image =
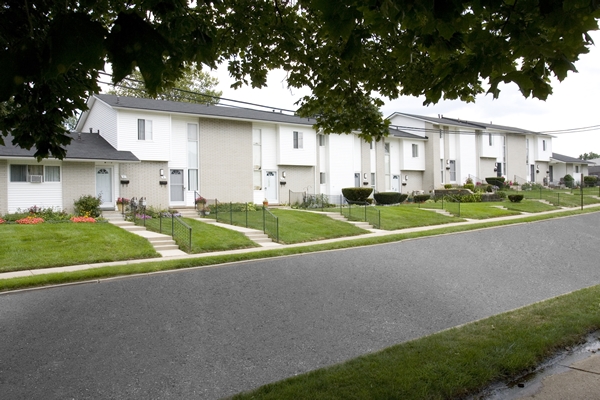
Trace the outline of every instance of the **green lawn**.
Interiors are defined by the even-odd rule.
[[[368,232],[351,224],[334,220],[325,215],[314,212],[309,212],[293,210],[271,209],[270,211],[278,218],[279,240],[281,243],[290,244],[314,241],[333,238],[352,236],[363,234]],[[263,230],[263,213],[260,209],[259,211],[249,211],[246,216],[246,212],[220,213],[218,217],[219,222],[229,223],[233,222],[233,224],[259,230]]]
[[[520,214],[520,212],[515,210],[504,210],[496,206],[504,206],[506,202],[491,202],[469,203],[460,203],[444,202],[444,209],[450,213],[456,215],[460,215],[461,218],[474,219],[483,219],[507,216]],[[439,202],[435,203],[425,203],[420,206],[423,208],[439,208]]]
[[[204,223],[193,219],[183,218],[183,221],[192,228],[191,249],[189,247],[189,236],[182,226],[176,223],[176,234],[174,239],[182,251],[194,254],[209,252],[230,250],[246,248],[257,247],[258,245],[249,239],[242,233],[224,228]],[[145,227],[150,230],[168,235],[172,235],[172,218],[153,218],[144,220],[136,220],[137,224]]]
[[[44,223],[35,225],[0,224],[0,272],[3,272],[103,262],[159,257],[150,243],[145,239],[108,223]]]
[[[423,226],[439,225],[456,222],[463,222],[465,219],[445,216],[427,209],[414,206],[399,205],[397,206],[377,207],[381,214],[381,229],[388,230],[395,230]]]
[[[541,212],[550,211],[558,209],[558,207],[551,205],[546,204],[536,200],[531,200],[525,199],[517,203],[513,203],[507,200],[500,204],[504,207],[508,209],[522,212],[533,213]]]
[[[551,190],[543,189],[541,190],[535,190],[515,192],[516,193],[522,194],[528,199],[542,199],[547,201],[556,206],[565,207],[576,207],[581,206],[581,194],[579,190],[557,190],[559,189]],[[600,203],[600,199],[594,198],[598,196],[598,188],[584,188],[583,203],[585,205]],[[513,193],[512,191],[507,193]]]

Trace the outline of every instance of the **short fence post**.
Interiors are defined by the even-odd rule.
[[[230,224],[233,225],[233,221],[232,206],[232,202],[230,202]]]
[[[276,242],[279,243],[279,221],[277,217],[276,222]]]
[[[263,233],[266,233],[265,215],[265,211],[266,207],[263,205],[262,213],[263,219]]]
[[[458,200],[458,217],[460,217],[461,213],[461,202],[462,201]]]
[[[367,204],[365,204],[364,213],[364,219],[366,223],[367,220]]]
[[[171,234],[174,239],[174,228],[175,224],[174,223],[175,217],[173,213],[171,216],[171,221],[172,227],[171,232],[172,230]]]
[[[248,203],[246,203],[246,212],[245,216],[246,220],[245,227],[248,228]]]

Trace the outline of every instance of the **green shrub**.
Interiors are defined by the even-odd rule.
[[[374,194],[374,198],[378,205],[379,204],[395,204],[400,203],[400,198],[401,194],[397,192],[379,192]]]
[[[259,209],[254,203],[230,203],[222,202],[224,203],[219,202],[216,207],[211,205],[212,209],[219,213],[230,212],[244,212],[247,210],[248,212],[253,211],[258,211]],[[261,206],[260,210],[262,210]]]
[[[352,188],[343,188],[342,191],[343,196],[351,203],[363,203],[367,202],[367,199],[374,189],[371,188],[350,187]]]
[[[46,221],[65,221],[70,219],[71,215],[66,212],[59,209],[55,209],[51,207],[45,208],[34,206],[28,209],[29,213],[42,218]]]
[[[446,189],[450,189],[452,188],[452,184],[444,184],[444,188]]]
[[[598,177],[596,176],[584,176],[584,180],[585,186],[590,187],[592,187],[596,185],[598,181]]]
[[[474,191],[475,189],[475,185],[471,183],[466,183],[464,186],[464,188],[469,190]]]
[[[430,199],[432,197],[428,194],[424,194],[420,195],[415,195],[413,198],[415,203],[420,203]]]
[[[523,200],[524,196],[525,195],[519,194],[510,194],[512,195],[508,195],[508,199],[512,202],[517,203]]]
[[[101,196],[95,197],[91,195],[84,195],[74,202],[75,213],[79,216],[88,216],[96,218],[96,217],[100,216],[100,212]]]
[[[491,177],[485,178],[487,183],[493,186],[497,186],[499,188],[503,188],[505,185],[505,178],[500,176],[501,177]]]
[[[500,199],[506,199],[507,195],[508,194],[504,191],[497,191],[496,194]]]
[[[401,194],[400,196],[399,203],[402,203],[406,201],[408,197],[408,194]]]
[[[491,193],[493,192],[493,185],[487,185],[486,190],[486,192]]]
[[[570,174],[566,174],[563,179],[567,187],[572,188],[574,185],[574,179]]]

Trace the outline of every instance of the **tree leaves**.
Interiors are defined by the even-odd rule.
[[[564,79],[573,71],[580,55],[588,52],[592,43],[587,32],[598,28],[600,4],[593,0],[505,0],[501,2],[490,0],[210,0],[195,2],[132,0],[126,3],[98,0],[36,1],[34,6],[19,0],[7,0],[0,10],[0,100],[3,104],[0,130],[13,133],[16,142],[25,147],[37,145],[39,157],[60,156],[64,135],[61,121],[85,106],[85,100],[97,87],[95,80],[106,60],[112,65],[114,83],[126,78],[137,66],[143,75],[146,87],[153,96],[170,87],[181,77],[189,64],[214,66],[216,62],[227,62],[237,85],[264,86],[269,69],[282,68],[288,72],[287,84],[291,87],[309,87],[314,93],[300,101],[299,115],[317,117],[317,128],[327,132],[344,133],[360,130],[365,138],[382,138],[386,133],[386,124],[377,110],[380,96],[394,98],[402,94],[426,97],[425,104],[436,102],[443,98],[470,101],[487,89],[497,97],[502,83],[516,82],[523,95],[544,99],[551,94],[550,77]]]

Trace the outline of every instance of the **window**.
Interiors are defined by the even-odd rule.
[[[449,160],[449,168],[450,166],[449,172],[450,176],[449,177],[450,182],[456,182],[456,161],[454,160]]]
[[[493,146],[493,137],[491,133],[489,133],[488,136],[488,140],[489,146]]]
[[[390,143],[384,143],[384,154],[385,154],[389,155],[390,153]]]
[[[198,170],[199,161],[198,160],[198,133],[196,124],[187,124],[188,136],[188,190],[193,191],[191,190],[197,191],[199,187]]]
[[[579,173],[580,171],[579,170],[579,166],[575,166],[575,173]]]
[[[293,134],[293,148],[296,149],[302,149],[303,147],[303,133],[301,132],[294,131]]]
[[[320,148],[321,147],[325,146],[325,135],[318,135],[318,140]]]
[[[546,145],[546,140],[542,140],[542,143],[543,151],[546,151],[547,150]]]
[[[370,150],[373,150],[373,144],[372,140],[369,144],[370,148]]]
[[[417,158],[418,156],[418,145],[416,144],[412,144],[412,156],[413,158]]]
[[[376,183],[375,174],[376,173],[371,173],[371,187],[374,188],[375,188]]]
[[[46,166],[45,169],[45,177],[44,181],[47,182],[60,182],[60,167],[58,166]]]
[[[21,165],[15,164],[10,166],[10,182],[33,182],[37,183],[46,182],[60,182],[60,167],[58,166],[29,165]]]
[[[325,184],[326,182],[326,174],[325,172],[321,172],[320,175],[320,184]]]
[[[138,119],[138,140],[145,140],[149,141],[152,140],[152,121],[150,120]]]
[[[444,160],[442,159],[440,159],[441,176],[441,183],[444,183]]]
[[[526,165],[529,165],[529,139],[526,139],[525,145],[526,149]]]
[[[10,172],[10,181],[13,182],[26,182],[27,180],[27,166],[25,165],[11,165]]]

